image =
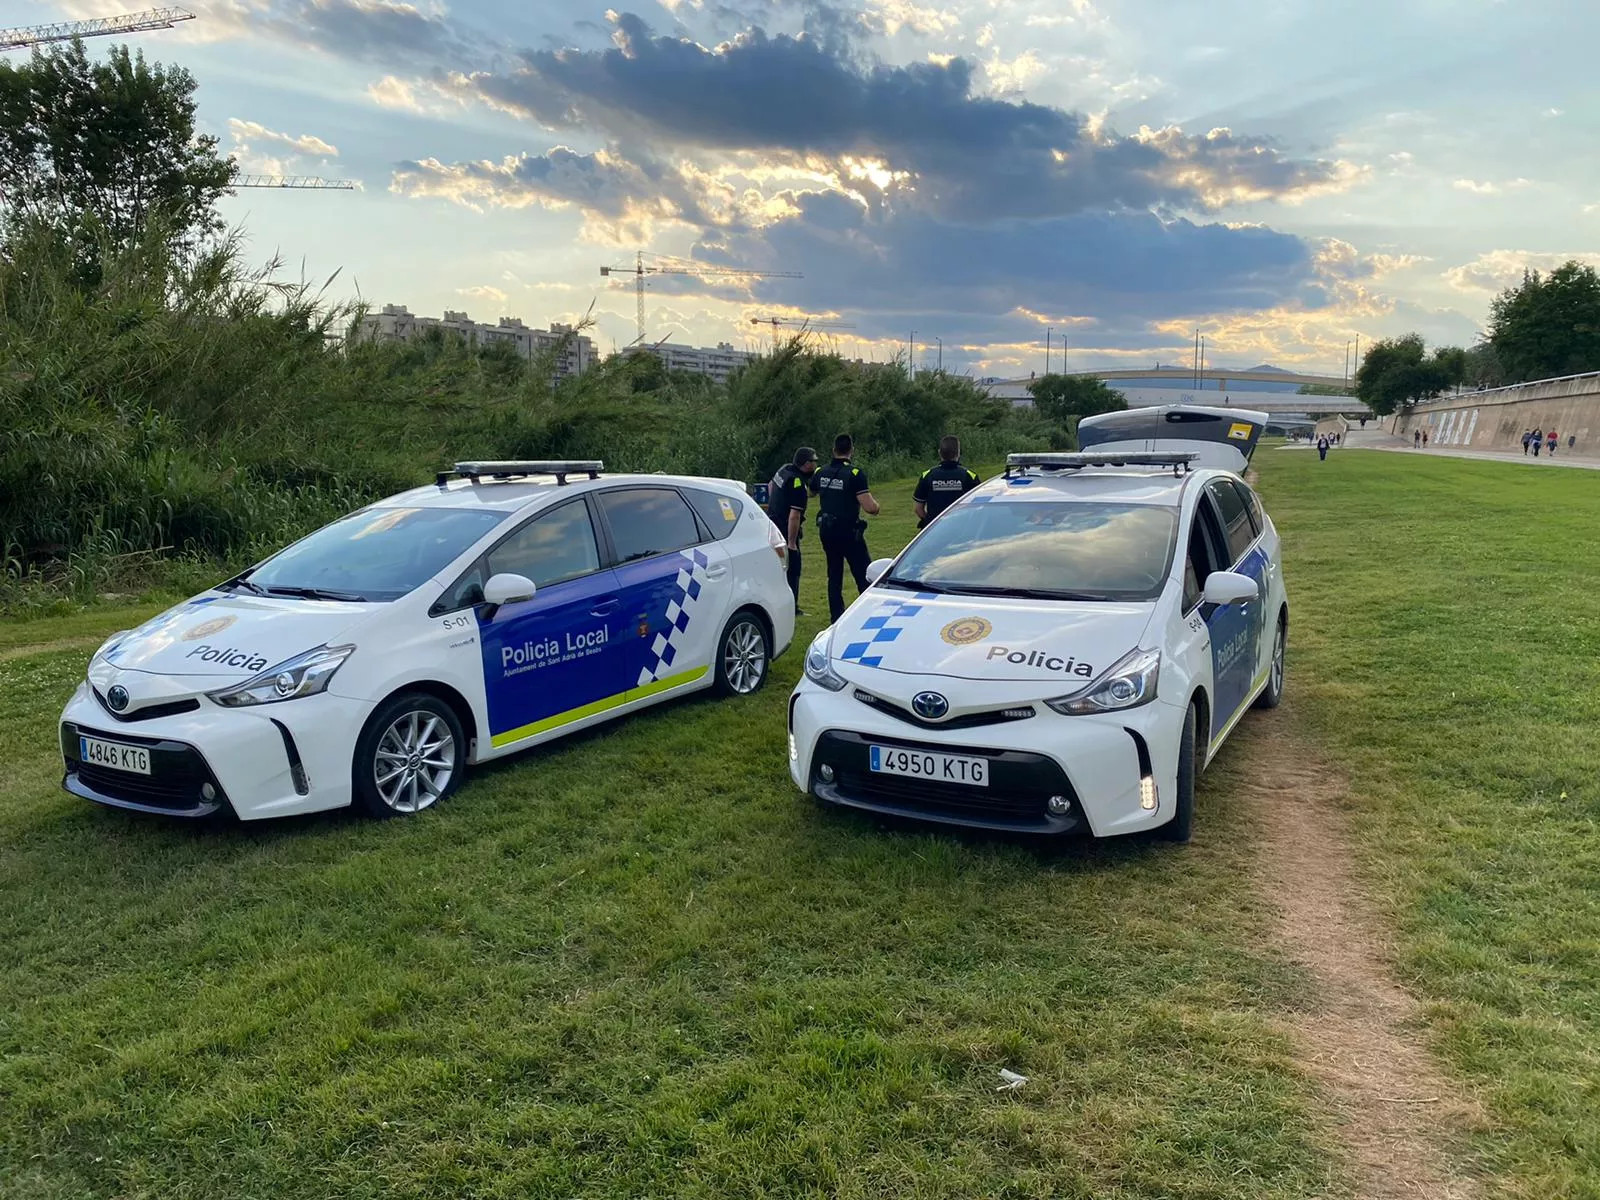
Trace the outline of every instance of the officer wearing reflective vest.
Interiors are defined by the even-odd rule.
[[[843,569],[848,563],[859,593],[868,586],[866,571],[870,558],[864,538],[866,522],[860,519],[861,511],[875,516],[881,509],[871,493],[865,471],[852,464],[853,441],[849,434],[841,434],[834,440],[833,457],[829,465],[817,471],[814,480],[819,502],[818,529],[827,564],[828,597],[831,621],[837,621],[844,611],[843,588]]]
[[[803,531],[803,519],[818,460],[815,450],[807,445],[796,450],[791,463],[782,466],[769,483],[767,513],[785,539],[787,546],[787,579],[796,602],[796,615],[804,615],[798,606],[802,561],[800,542]]]
[[[954,435],[946,435],[939,443],[940,464],[922,473],[914,491],[915,510],[920,530],[968,491],[978,486],[981,481],[977,473],[963,466],[960,460],[960,441]]]

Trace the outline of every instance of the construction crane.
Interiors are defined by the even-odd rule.
[[[196,15],[178,8],[166,7],[109,17],[0,30],[0,51],[84,37],[125,34],[172,28],[176,23],[194,19]]]
[[[637,252],[634,266],[600,266],[600,274],[605,277],[614,274],[633,274],[635,278],[638,342],[642,344],[645,338],[645,276],[650,275],[686,275],[710,278],[803,278],[802,274],[796,272],[751,270],[708,266],[680,260],[668,260],[658,264],[645,265],[643,251]]]
[[[338,190],[354,190],[355,182],[350,180],[326,179],[318,177],[259,174],[236,175],[229,188],[272,188]]]
[[[750,319],[751,323],[771,325],[776,330],[780,326],[798,327],[805,330],[855,329],[855,324],[846,322],[805,318],[755,317]]]

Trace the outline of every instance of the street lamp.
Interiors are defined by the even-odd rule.
[[[908,370],[908,378],[915,378],[915,342],[916,332],[913,328],[910,332],[907,366]]]
[[[937,371],[938,369],[942,373],[942,338],[936,336],[935,339],[938,345]]]

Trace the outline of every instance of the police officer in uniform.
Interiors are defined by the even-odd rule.
[[[814,481],[819,500],[818,529],[827,564],[828,596],[831,621],[837,621],[845,609],[842,587],[844,566],[848,563],[859,592],[867,587],[866,571],[870,558],[864,538],[865,522],[859,518],[862,510],[876,516],[881,508],[870,492],[866,473],[850,461],[854,442],[848,433],[835,438],[831,463],[815,473]]]
[[[787,579],[796,601],[796,615],[804,615],[798,606],[802,561],[800,542],[803,531],[803,519],[817,466],[818,457],[813,447],[803,446],[796,450],[791,462],[780,468],[769,484],[767,513],[785,539],[788,547],[787,560]]]
[[[915,510],[920,530],[968,491],[978,486],[981,481],[978,474],[960,464],[960,440],[952,435],[946,435],[939,443],[940,464],[922,473],[914,492]]]

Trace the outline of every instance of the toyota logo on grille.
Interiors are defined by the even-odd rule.
[[[947,714],[949,707],[948,700],[941,694],[929,691],[918,693],[912,700],[912,707],[917,716],[927,720],[939,720]]]
[[[115,685],[108,690],[106,699],[109,707],[116,712],[121,712],[127,708],[130,698],[126,688],[120,685]]]

